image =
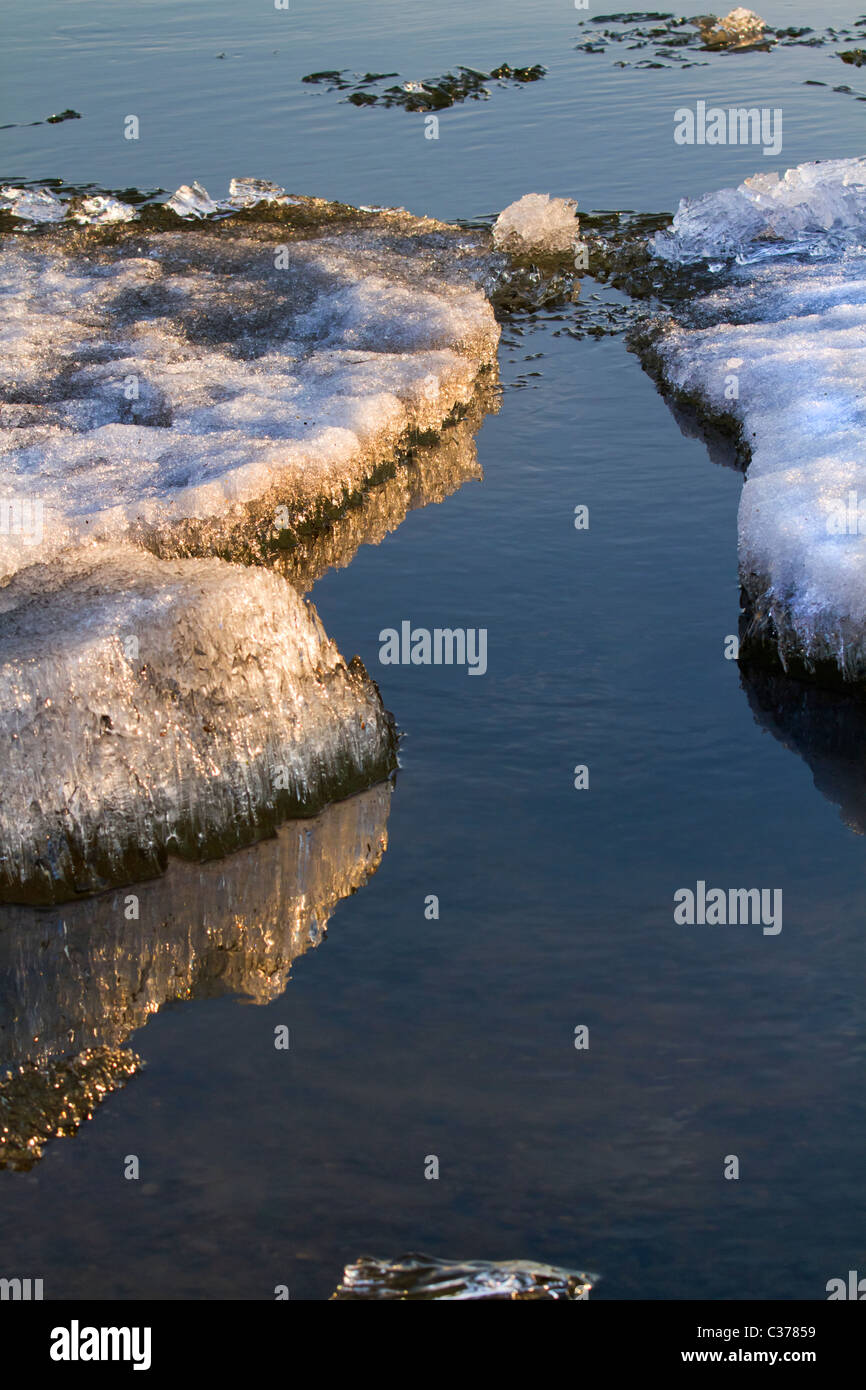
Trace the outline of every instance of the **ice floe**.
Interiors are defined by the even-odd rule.
[[[8,238],[0,264],[5,316],[0,342],[0,576],[82,540],[134,538],[170,553],[226,553],[231,533],[250,527],[249,506],[256,503],[261,537],[339,510],[416,431],[437,430],[455,408],[470,401],[479,371],[494,361],[500,328],[478,283],[482,258],[477,238],[407,214],[328,212],[328,204],[296,203],[277,212],[305,220],[301,230],[289,220],[254,225],[226,222],[176,232],[117,227],[83,246],[61,229],[54,238]],[[38,504],[42,520],[38,537],[19,519]],[[245,200],[252,190],[238,186],[233,196]]]
[[[676,311],[676,320],[658,324],[650,354],[668,386],[712,417],[727,419],[737,432],[749,468],[739,507],[739,572],[748,603],[747,649],[772,653],[793,669],[861,680],[866,677],[866,463],[862,457],[866,413],[866,256],[862,247],[866,208],[866,159],[852,159],[800,166],[779,179],[763,176],[680,208],[670,234],[655,237],[655,255],[685,263],[721,255],[738,257],[719,278],[719,288]]]
[[[0,590],[0,738],[5,762],[0,802],[0,898],[14,902],[50,903],[163,872],[169,853],[192,859],[206,859],[268,835],[287,816],[306,815],[384,778],[395,766],[396,735],[376,688],[357,659],[347,667],[310,606],[278,575],[217,560],[162,561],[136,547],[92,546],[22,570]]]

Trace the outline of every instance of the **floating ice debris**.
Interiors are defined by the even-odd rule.
[[[62,221],[66,213],[66,207],[56,196],[46,189],[29,189],[6,186],[0,189],[0,210],[5,211],[18,218],[35,223],[56,223]]]
[[[866,469],[863,459],[866,368],[866,258],[862,246],[866,201],[866,160],[854,159],[799,166],[774,183],[763,175],[740,190],[726,190],[679,212],[672,238],[656,240],[656,253],[688,261],[711,250],[740,251],[749,264],[732,267],[716,292],[678,311],[678,322],[660,325],[649,354],[669,387],[712,417],[726,419],[738,431],[749,465],[739,509],[740,578],[748,603],[749,624],[741,652],[770,653],[795,670],[861,680],[866,677]],[[762,235],[775,237],[755,264]]]
[[[546,194],[527,194],[504,209],[499,215],[493,229],[494,244],[497,249],[523,256],[567,253],[573,248],[579,229],[576,202],[570,199],[554,198]]]
[[[121,222],[128,222],[136,219],[137,213],[134,207],[110,196],[97,195],[83,200],[79,209],[72,213],[72,220],[84,225],[103,225]]]
[[[283,221],[250,225],[227,222],[163,233],[118,228],[109,246],[97,235],[89,251],[60,235],[7,245],[0,269],[5,314],[0,365],[0,497],[18,504],[18,522],[0,528],[0,575],[49,556],[70,543],[132,535],[164,553],[226,553],[232,534],[257,535],[266,550],[275,534],[338,513],[403,446],[411,431],[436,430],[457,406],[470,402],[480,368],[494,361],[499,332],[492,309],[477,285],[484,262],[485,239],[401,213],[363,214],[307,199],[279,210]]]
[[[220,211],[220,205],[212,200],[207,191],[195,180],[191,185],[183,185],[167,200],[165,205],[181,217],[202,218]]]
[[[735,49],[754,45],[763,42],[766,29],[770,28],[757,14],[743,7],[737,7],[721,19],[711,16],[702,16],[692,22],[699,25],[703,45],[709,49]]]
[[[834,255],[844,247],[858,246],[866,240],[866,157],[804,164],[788,170],[782,177],[776,173],[757,173],[735,189],[728,188],[681,202],[669,231],[657,232],[651,243],[653,255],[671,262],[686,264],[706,259],[731,258],[748,261],[805,251],[824,256]]]
[[[283,188],[266,180],[251,178],[233,178],[230,183],[228,203],[222,205],[240,209],[244,209],[263,204],[288,205],[292,201],[286,194]]]
[[[340,1284],[332,1296],[332,1300],[494,1300],[580,1301],[586,1298],[600,1277],[527,1261],[449,1261],[420,1254],[410,1254],[394,1262],[364,1256],[346,1267]]]
[[[169,852],[192,860],[214,857],[260,838],[289,816],[308,815],[387,776],[396,765],[394,725],[358,658],[347,667],[311,608],[285,580],[262,569],[237,567],[218,560],[164,561],[134,547],[92,546],[25,569],[0,589],[0,739],[5,767],[0,799],[0,900],[49,904],[163,872]]]

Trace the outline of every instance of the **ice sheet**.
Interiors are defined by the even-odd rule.
[[[226,551],[225,534],[248,523],[245,508],[256,502],[264,534],[287,527],[274,521],[280,506],[297,525],[340,508],[415,431],[436,430],[456,407],[469,401],[479,370],[494,359],[500,329],[480,288],[479,250],[468,235],[417,219],[343,213],[309,234],[293,223],[235,224],[160,233],[124,227],[6,238],[0,259],[0,285],[5,311],[0,339],[0,576],[87,539],[115,540],[129,536],[165,553]],[[246,181],[232,186],[239,202],[258,195]]]
[[[48,903],[161,873],[169,853],[204,860],[269,834],[287,816],[312,815],[329,802],[382,780],[395,765],[395,735],[378,693],[358,660],[347,666],[324,632],[314,611],[281,576],[216,560],[166,561],[130,546],[94,546],[21,571],[0,590],[0,742],[5,754],[0,798],[0,898],[15,902]]]
[[[802,166],[775,183],[752,179],[766,190],[756,201],[732,189],[680,210],[671,237],[655,244],[656,253],[669,258],[674,244],[685,257],[716,254],[722,247],[756,248],[760,239],[756,229],[771,227],[779,240],[721,277],[719,290],[677,311],[677,321],[661,324],[652,350],[666,383],[715,417],[728,417],[739,431],[749,467],[739,509],[739,572],[751,606],[751,637],[774,644],[783,661],[814,670],[825,663],[845,678],[866,678],[866,461],[863,456],[866,368],[866,256],[858,245],[866,219],[866,161],[857,159]]]

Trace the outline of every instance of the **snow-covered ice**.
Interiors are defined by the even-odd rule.
[[[553,255],[567,253],[573,248],[578,234],[577,203],[573,200],[534,193],[525,195],[505,208],[499,215],[493,229],[494,244],[497,249],[515,255]]]
[[[0,575],[86,539],[114,540],[129,535],[167,553],[226,551],[229,534],[248,525],[247,507],[256,502],[265,534],[272,535],[277,505],[299,522],[336,510],[397,452],[412,431],[437,429],[456,407],[470,401],[479,371],[494,360],[500,329],[478,283],[483,256],[471,235],[404,214],[328,213],[328,206],[308,199],[278,210],[289,221],[251,226],[224,221],[213,227],[155,233],[134,226],[94,231],[84,248],[66,233],[6,239],[0,266],[5,315],[0,337],[0,503],[41,506],[39,544],[26,524],[0,521]],[[253,195],[247,186],[234,189],[240,200]]]
[[[5,763],[0,799],[0,896],[7,901],[51,903],[162,872],[168,855],[206,859],[268,834],[287,816],[313,814],[327,804],[384,778],[395,766],[395,734],[376,687],[358,661],[347,667],[310,606],[278,575],[217,560],[164,561],[129,545],[86,548],[22,570],[0,589],[0,737]]]
[[[687,261],[737,253],[741,261],[720,278],[719,289],[677,312],[678,321],[661,325],[652,352],[667,384],[717,417],[728,416],[738,427],[749,464],[739,510],[739,562],[752,620],[751,637],[774,644],[783,662],[798,669],[833,668],[846,679],[866,679],[866,460],[863,453],[866,400],[866,257],[862,243],[866,213],[866,160],[856,159],[801,166],[776,181],[762,177],[680,208],[670,237],[656,237],[655,254]]]

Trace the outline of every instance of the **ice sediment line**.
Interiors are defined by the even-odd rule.
[[[314,610],[279,576],[214,560],[162,561],[131,547],[96,547],[23,570],[0,590],[0,733],[6,761],[0,801],[0,900],[48,904],[161,873],[169,855],[206,860],[270,834],[288,816],[309,815],[386,777],[396,765],[396,733],[375,685],[357,659],[347,666],[321,627]]]
[[[850,681],[866,679],[866,504],[866,465],[863,461],[866,367],[866,257],[857,244],[866,225],[866,160],[843,160],[789,171],[773,195],[777,205],[773,225],[780,239],[754,263],[731,268],[717,291],[690,304],[677,321],[657,322],[647,353],[668,387],[712,417],[728,419],[737,431],[749,467],[738,510],[739,576],[748,605],[741,649],[743,656],[767,656],[800,673]],[[714,196],[718,224],[700,241],[704,251],[724,245],[745,245],[740,205],[732,191]],[[678,236],[692,217],[688,208],[682,214]]]

